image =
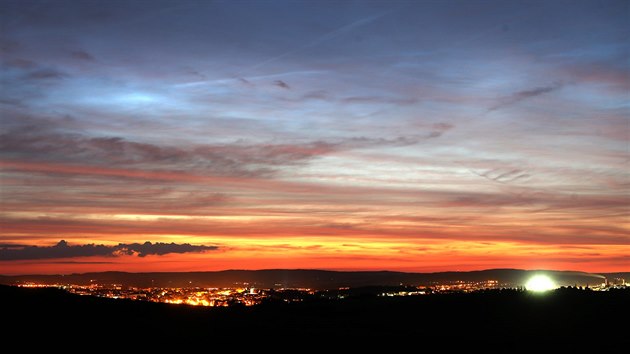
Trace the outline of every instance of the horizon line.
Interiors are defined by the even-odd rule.
[[[426,272],[414,271],[378,270],[346,270],[332,269],[310,268],[265,268],[261,269],[232,269],[214,270],[192,271],[155,271],[139,272],[117,271],[115,270],[107,271],[76,273],[48,273],[26,274],[0,274],[0,277],[37,276],[66,276],[92,274],[107,273],[142,274],[166,273],[168,274],[183,273],[217,273],[235,271],[257,272],[268,271],[315,271],[345,273],[381,273],[385,272],[392,273],[415,274],[428,274],[451,273],[467,273],[504,270],[534,272],[555,272],[578,273],[593,275],[611,274],[620,273],[628,273],[630,270],[621,270],[610,272],[590,272],[577,270],[557,269],[543,269],[539,268],[535,269],[511,268],[493,268],[470,270],[461,271],[459,270],[433,271]]]

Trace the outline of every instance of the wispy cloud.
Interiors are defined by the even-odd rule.
[[[71,55],[73,58],[85,61],[94,61],[95,59],[91,54],[85,51],[81,50],[76,50],[78,51],[73,51],[72,50]]]
[[[448,125],[435,125],[430,132],[407,136],[385,137],[370,137],[360,136],[321,140],[274,143],[240,141],[201,145],[164,145],[133,141],[119,136],[92,137],[77,133],[63,133],[64,122],[53,123],[43,120],[25,119],[23,123],[13,121],[0,136],[0,153],[4,158],[57,163],[77,163],[94,166],[121,167],[133,167],[152,170],[186,170],[221,176],[258,177],[269,177],[284,167],[303,165],[316,158],[348,150],[384,147],[409,146],[429,138],[435,138],[452,127]]]
[[[492,111],[509,106],[513,105],[522,101],[538,96],[546,94],[559,89],[563,86],[562,83],[554,83],[553,85],[537,87],[532,89],[520,91],[513,94],[499,99],[497,104],[488,109],[488,111]]]
[[[436,138],[441,136],[446,132],[454,128],[455,127],[454,125],[449,123],[442,122],[440,123],[436,123],[432,125],[432,130],[427,137],[432,138]]]
[[[404,105],[408,105],[413,104],[418,102],[418,99],[414,98],[400,97],[392,97],[370,96],[353,96],[342,99],[342,102],[347,103],[356,103],[363,104],[367,103],[376,104],[385,104]]]
[[[508,183],[530,178],[532,176],[521,169],[516,168],[514,169],[506,170],[498,169],[494,169],[481,173],[476,172],[471,170],[474,174],[492,181],[500,183]]]
[[[2,61],[2,67],[15,72],[20,80],[44,80],[65,79],[69,77],[69,74],[54,67],[41,64],[32,60],[18,57]]]
[[[356,145],[318,141],[290,144],[249,144],[241,143],[189,146],[179,146],[159,145],[130,141],[121,137],[88,137],[78,134],[64,134],[45,131],[38,133],[36,128],[30,131],[12,132],[1,135],[0,152],[6,157],[18,157],[24,160],[33,160],[55,162],[85,163],[92,165],[151,167],[161,169],[185,169],[209,172],[216,175],[260,176],[269,175],[278,167],[297,164],[318,156],[328,154],[336,150]]]
[[[187,253],[211,251],[217,250],[218,246],[192,245],[187,243],[181,244],[159,242],[155,243],[148,242],[142,243],[121,243],[114,246],[110,246],[99,244],[70,245],[64,239],[53,246],[37,246],[4,244],[0,245],[0,260],[4,261],[11,260],[59,259],[64,258],[90,257],[99,256],[111,257],[126,256],[132,256],[145,257],[149,255],[156,255],[160,256],[172,253]]]
[[[281,80],[276,80],[275,82],[274,80],[274,85],[284,89],[290,89],[290,86],[285,82]]]

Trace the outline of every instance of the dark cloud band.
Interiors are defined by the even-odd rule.
[[[40,246],[18,245],[4,244],[0,246],[0,260],[5,261],[19,260],[52,259],[103,256],[107,257],[130,256],[144,257],[150,255],[164,255],[174,253],[178,254],[211,251],[217,250],[218,246],[192,245],[187,243],[183,244],[157,242],[133,243],[126,244],[122,243],[114,246],[110,246],[99,244],[70,245],[64,240],[62,240],[54,246]]]

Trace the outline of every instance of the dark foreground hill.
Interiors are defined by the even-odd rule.
[[[399,298],[359,297],[342,300],[319,300],[301,303],[266,303],[255,307],[203,308],[109,299],[75,295],[56,289],[34,289],[0,286],[1,308],[4,340],[33,337],[34,343],[58,343],[65,345],[77,340],[87,340],[97,346],[117,347],[119,342],[129,340],[127,350],[149,346],[212,346],[218,343],[228,342],[243,348],[284,348],[291,343],[299,343],[304,346],[320,346],[340,340],[345,345],[391,345],[418,348],[437,345],[446,348],[472,346],[482,348],[522,348],[550,342],[565,348],[622,348],[630,343],[626,319],[630,290],[613,290],[606,292],[571,289],[560,289],[543,295],[513,290],[498,290],[467,294],[449,294]],[[519,347],[501,347],[507,344]]]

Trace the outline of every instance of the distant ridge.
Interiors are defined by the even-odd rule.
[[[620,277],[630,280],[630,272],[598,274],[572,271],[531,270],[509,269],[495,269],[460,272],[412,273],[389,271],[337,271],[298,269],[268,269],[266,270],[232,270],[201,272],[167,272],[133,273],[115,271],[64,275],[34,275],[0,276],[0,284],[13,285],[28,282],[47,284],[73,284],[86,285],[93,282],[101,284],[121,284],[126,286],[149,287],[226,287],[245,286],[263,288],[298,287],[320,289],[331,289],[342,287],[405,285],[425,285],[430,286],[436,283],[458,281],[476,281],[495,280],[502,284],[521,286],[533,275],[539,273],[546,273],[559,285],[576,285],[583,286],[603,283],[605,277],[611,278]]]

